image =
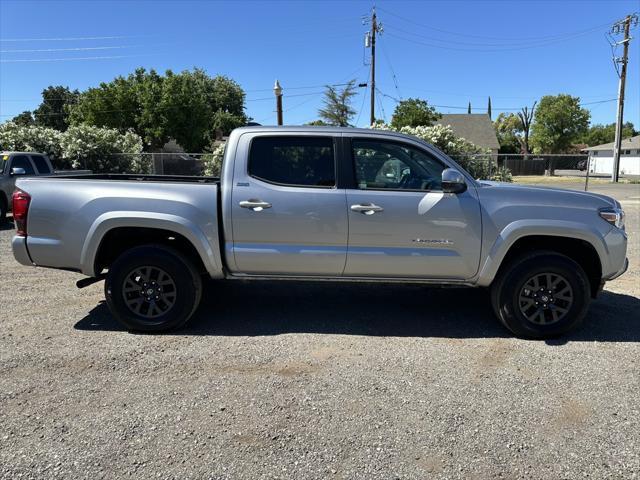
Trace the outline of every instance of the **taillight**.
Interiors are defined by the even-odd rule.
[[[27,216],[31,198],[29,194],[16,188],[12,196],[12,206],[13,216],[18,236],[27,236]]]

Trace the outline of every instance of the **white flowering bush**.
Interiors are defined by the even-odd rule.
[[[493,164],[493,160],[490,156],[490,151],[477,146],[463,138],[456,136],[450,125],[419,126],[415,127],[407,126],[397,129],[388,124],[376,123],[371,128],[399,132],[417,137],[431,144],[453,158],[475,178],[511,182],[512,180],[511,172],[505,167],[498,168]]]
[[[0,151],[27,151],[38,152],[47,154],[56,168],[68,168],[71,164],[63,159],[60,143],[62,132],[54,129],[38,126],[24,126],[18,125],[12,122],[6,122],[0,125]]]
[[[212,153],[206,154],[202,156],[204,167],[204,175],[209,176],[220,176],[222,163],[223,158],[226,144],[220,144],[219,146],[215,147]]]
[[[48,155],[56,169],[73,168],[86,168],[98,173],[102,172],[111,173],[151,173],[151,162],[144,162],[141,154],[143,146],[141,138],[136,134],[130,131],[123,134],[115,129],[102,128],[85,125],[70,127],[67,131],[62,132],[49,128],[37,126],[21,126],[11,122],[0,124],[0,151],[31,151],[44,153]]]
[[[142,139],[131,130],[123,134],[115,129],[103,128],[86,125],[71,126],[61,137],[61,146],[63,156],[71,161],[73,168],[86,168],[95,172],[116,173],[150,173],[151,165],[147,162],[143,162],[141,153],[143,146]]]

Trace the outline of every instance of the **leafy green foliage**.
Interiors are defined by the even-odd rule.
[[[350,126],[350,121],[356,112],[351,105],[352,97],[356,95],[356,91],[355,80],[351,80],[342,90],[332,86],[327,86],[324,94],[325,96],[323,102],[325,106],[317,112],[321,118],[327,125],[340,126]]]
[[[579,142],[589,145],[587,146],[594,146],[614,142],[615,140],[616,123],[612,123],[607,125],[598,124],[590,126],[587,132],[582,135]],[[622,138],[628,138],[639,134],[635,129],[633,123],[627,122],[623,125]]]
[[[429,106],[427,101],[416,98],[410,98],[405,100],[400,101],[396,107],[392,116],[391,125],[395,128],[399,129],[407,126],[411,127],[426,126],[431,126],[442,116],[431,106]]]
[[[232,129],[245,124],[247,120],[244,110],[245,93],[235,81],[223,76],[210,77],[203,70],[197,69],[175,73],[169,70],[163,77],[154,71],[140,68],[127,77],[120,77],[82,93],[77,104],[71,108],[71,122],[75,125],[85,124],[114,128],[124,132],[131,129],[142,138],[146,149],[156,149],[162,147],[171,137],[188,151],[201,151],[208,144],[216,129],[227,135]]]
[[[511,113],[507,114],[503,112],[499,114],[499,115],[494,123],[496,133],[500,146],[500,153],[521,153],[521,146],[520,139],[523,133],[523,127],[520,118],[515,114]]]
[[[50,86],[42,91],[42,95],[43,101],[33,113],[35,118],[36,125],[46,127],[53,128],[60,131],[65,131],[68,127],[69,107],[76,103],[80,95],[77,90],[71,91],[68,87],[62,86]]]
[[[35,124],[35,122],[31,111],[24,111],[11,119],[14,124],[22,126],[30,126]]]
[[[328,126],[329,124],[324,121],[320,119],[318,119],[313,121],[312,121],[305,124],[305,125],[312,126]]]
[[[566,94],[562,94],[555,96],[543,96],[539,103],[535,115],[535,121],[532,127],[531,141],[536,153],[564,153],[570,150],[571,145],[577,142],[588,130],[590,115],[588,110],[580,107],[580,99]]]

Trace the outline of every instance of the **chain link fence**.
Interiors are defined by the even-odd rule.
[[[103,173],[122,173],[191,176],[220,176],[221,156],[211,153],[147,153],[133,154],[119,153],[110,155],[109,164],[112,168],[107,168]]]

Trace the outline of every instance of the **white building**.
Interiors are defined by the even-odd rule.
[[[640,135],[622,140],[619,171],[620,175],[640,175]],[[591,147],[584,149],[584,151],[588,152],[590,164],[590,173],[611,175],[613,170],[613,158],[614,142]]]

